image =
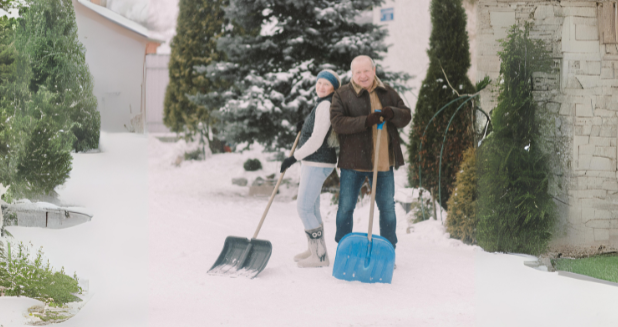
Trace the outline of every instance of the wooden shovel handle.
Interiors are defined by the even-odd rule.
[[[261,228],[267,214],[276,194],[284,176],[285,172],[286,171],[282,172],[276,185],[270,198],[267,206],[263,214],[256,230],[252,238],[254,239],[258,237],[257,236]],[[290,156],[293,156],[296,147],[299,141],[301,133],[299,132],[296,138],[292,148],[291,151]]]
[[[377,130],[376,147],[375,145],[374,166],[373,170],[372,187],[371,195],[370,212],[369,221],[368,234],[367,232],[369,242],[371,242],[372,238],[373,217],[374,213],[374,207],[376,191],[377,180],[378,166],[379,155],[380,145],[380,140],[382,132],[382,128],[378,128]]]

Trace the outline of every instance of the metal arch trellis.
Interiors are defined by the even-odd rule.
[[[444,146],[446,139],[447,134],[451,124],[455,116],[462,107],[469,101],[480,95],[480,91],[476,93],[471,95],[463,95],[451,101],[438,110],[434,115],[429,121],[426,126],[423,134],[420,140],[419,145],[418,157],[419,173],[419,189],[423,188],[422,187],[422,177],[421,154],[423,140],[428,128],[431,123],[437,116],[439,114],[448,107],[455,102],[459,100],[466,99],[456,110],[451,117],[445,131],[440,153],[439,166],[439,177],[438,182],[439,192],[439,196],[438,200],[441,207],[442,207],[441,198],[441,173],[442,165],[441,165]],[[473,108],[473,109],[482,113],[486,116],[487,120],[485,130],[490,123],[490,119],[486,112],[476,107]],[[422,215],[425,218],[425,214],[423,205],[422,192],[420,192],[420,199]],[[441,223],[443,223],[442,218],[442,210],[440,210]]]

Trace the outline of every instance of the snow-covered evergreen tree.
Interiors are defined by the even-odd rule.
[[[55,114],[60,116],[68,122],[74,122],[70,128],[75,136],[73,147],[74,151],[83,151],[98,148],[100,129],[100,113],[96,110],[97,104],[96,98],[93,94],[93,81],[85,60],[85,48],[78,40],[74,9],[71,0],[28,0],[28,7],[24,14],[23,22],[17,30],[16,41],[17,50],[25,57],[32,72],[32,77],[29,84],[30,91],[36,93],[42,85],[54,95],[53,102],[60,108]]]
[[[273,0],[254,1],[250,0],[232,0],[225,10],[226,16],[232,23],[228,25],[225,35],[219,39],[218,48],[225,52],[228,61],[215,63],[196,69],[209,79],[220,84],[233,83],[232,87],[197,95],[191,99],[201,105],[220,109],[217,113],[221,120],[221,136],[228,142],[261,143],[269,149],[291,147],[295,137],[295,124],[306,116],[312,108],[315,96],[314,88],[317,74],[320,70],[328,68],[337,71],[343,78],[343,83],[349,81],[350,62],[356,55],[368,55],[375,59],[380,59],[387,48],[383,41],[386,31],[370,23],[360,23],[358,18],[374,6],[380,4],[382,0],[343,1],[337,0],[307,0],[303,1]],[[410,77],[406,74],[385,72],[378,68],[378,77],[400,90],[406,89],[403,83]]]
[[[10,185],[9,198],[29,197],[48,193],[67,179],[71,164],[71,149],[81,151],[98,147],[100,128],[100,116],[96,108],[96,99],[92,93],[93,83],[85,61],[85,49],[78,40],[73,5],[70,0],[29,0],[26,7],[20,8],[22,18],[17,19],[9,29],[3,28],[5,37],[0,42],[0,113],[4,123],[0,132],[0,183]]]

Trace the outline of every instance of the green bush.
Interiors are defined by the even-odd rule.
[[[454,191],[448,202],[448,211],[446,225],[451,237],[462,240],[465,244],[476,244],[477,210],[477,182],[476,159],[476,149],[472,147],[464,152],[464,160],[461,165],[456,181]]]
[[[542,114],[533,98],[532,91],[532,72],[550,71],[552,61],[542,41],[529,39],[530,24],[526,24],[523,30],[516,26],[511,27],[507,38],[501,44],[503,49],[499,54],[501,60],[500,77],[500,90],[497,107],[491,112],[493,131],[483,142],[479,149],[478,164],[479,191],[477,240],[479,245],[488,251],[496,251],[538,254],[545,249],[551,237],[555,221],[555,205],[552,198],[548,193],[548,184],[550,173],[548,154],[542,152],[543,142],[540,131]]]
[[[256,171],[262,169],[262,165],[259,159],[248,159],[243,165],[244,169],[247,171]]]
[[[428,220],[432,218],[435,220],[438,218],[434,215],[434,209],[436,209],[434,203],[431,198],[425,198],[424,201],[415,201],[411,203],[411,211],[414,213],[410,216],[413,217],[411,223],[417,223],[423,221]]]
[[[5,277],[0,280],[0,285],[7,288],[4,291],[7,296],[23,296],[33,298],[47,303],[62,304],[81,300],[73,294],[82,292],[78,284],[77,276],[71,277],[66,275],[63,268],[59,271],[55,272],[48,262],[44,265],[42,248],[39,248],[33,261],[30,257],[29,247],[21,243],[17,246],[16,253],[11,253],[11,245],[9,242],[5,255],[0,261],[0,276]]]

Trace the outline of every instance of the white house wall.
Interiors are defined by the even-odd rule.
[[[142,98],[142,85],[144,70],[144,57],[147,38],[110,21],[73,0],[76,16],[79,40],[86,48],[86,61],[94,78],[94,93],[98,101],[98,109],[101,114],[101,130],[111,132],[122,132],[132,129],[131,119],[141,114]]]
[[[148,133],[169,133],[170,131],[163,123],[164,101],[166,89],[169,82],[169,73],[168,66],[170,55],[148,55],[146,59],[146,128]]]
[[[410,107],[414,109],[420,87],[429,65],[429,59],[426,52],[428,48],[431,29],[431,18],[429,14],[429,8],[430,0],[400,1],[386,0],[381,7],[374,8],[373,17],[373,23],[382,26],[388,30],[389,34],[385,40],[386,45],[390,45],[388,52],[380,62],[384,67],[392,71],[403,71],[416,77],[409,81],[408,86],[415,88],[410,92],[403,94],[404,99]],[[388,8],[393,8],[393,20],[387,21],[381,21],[381,11]]]

